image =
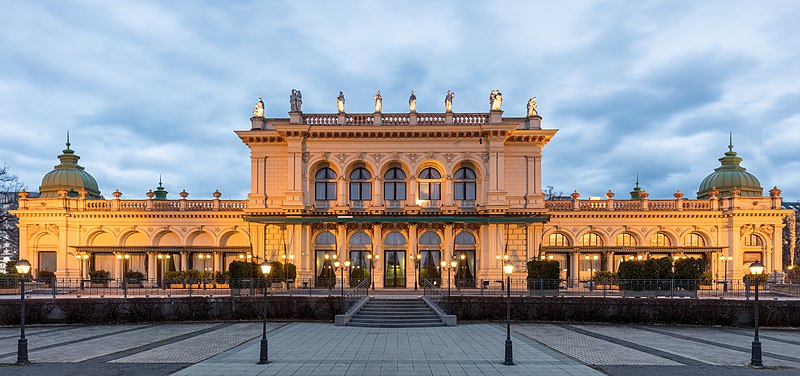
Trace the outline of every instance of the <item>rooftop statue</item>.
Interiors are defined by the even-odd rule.
[[[537,109],[538,105],[536,101],[538,99],[535,97],[533,97],[529,99],[527,106],[527,116],[529,117],[538,116],[538,114]]]
[[[343,114],[345,113],[345,99],[344,95],[342,91],[341,90],[337,98],[337,107],[338,113]]]
[[[382,97],[379,90],[377,92],[374,97],[375,101],[375,113],[381,113],[382,111]]]
[[[302,106],[302,95],[300,91],[295,89],[293,89],[291,94],[290,99],[291,112],[302,112],[301,108]]]
[[[259,118],[263,118],[264,117],[265,109],[264,103],[261,97],[258,101],[254,106],[253,111],[253,117]]]
[[[446,112],[452,112],[453,107],[453,103],[452,103],[455,96],[455,93],[448,90],[445,99],[445,108]]]
[[[498,90],[492,90],[490,94],[489,99],[491,110],[492,111],[499,111],[501,110],[502,102],[502,93]]]
[[[409,99],[409,108],[410,112],[416,112],[416,97],[413,90],[412,89]]]

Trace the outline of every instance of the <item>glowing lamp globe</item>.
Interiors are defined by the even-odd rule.
[[[266,261],[264,261],[259,265],[261,270],[264,275],[268,275],[270,272],[272,267],[270,263]]]
[[[31,265],[27,260],[23,259],[16,262],[15,267],[18,274],[22,275],[30,273]]]

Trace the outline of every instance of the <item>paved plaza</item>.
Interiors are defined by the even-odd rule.
[[[289,322],[269,324],[270,365],[257,365],[261,324],[256,322],[207,322],[203,323],[173,323],[94,326],[33,326],[27,331],[32,365],[14,366],[19,328],[10,327],[0,328],[0,375],[98,375],[121,374],[154,375],[438,375],[708,375],[800,375],[800,332],[791,330],[762,330],[764,362],[768,369],[758,370],[747,367],[753,331],[746,329],[694,327],[552,323],[543,324],[515,324],[513,333],[515,366],[503,366],[505,326],[495,323],[463,323],[455,327],[421,328],[371,328],[337,327],[328,323]]]

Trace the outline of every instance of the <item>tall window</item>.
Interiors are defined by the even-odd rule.
[[[696,233],[691,233],[687,235],[686,235],[684,239],[684,246],[697,247],[703,247],[705,246],[705,242],[703,238],[700,234]]]
[[[319,170],[315,176],[315,200],[321,201],[336,200],[336,173],[331,169],[326,167]]]
[[[476,200],[476,174],[471,168],[463,167],[456,171],[454,178],[454,200]]]
[[[406,176],[402,169],[396,167],[388,170],[384,176],[384,199],[393,201],[398,200],[406,200],[406,181],[405,183]]]
[[[635,238],[631,234],[627,233],[621,233],[616,236],[615,243],[616,246],[637,246],[637,243]]]
[[[598,235],[594,233],[585,233],[581,238],[581,246],[592,246],[590,247],[603,246],[602,241]]]
[[[422,170],[419,176],[419,198],[422,200],[441,200],[441,175],[438,170],[429,167]]]
[[[350,199],[354,201],[362,201],[371,200],[372,183],[370,182],[371,174],[364,167],[359,167],[352,171],[350,175]]]
[[[667,247],[671,246],[671,242],[669,238],[663,233],[657,233],[652,236],[651,237],[649,242],[651,247]]]
[[[760,247],[764,244],[763,243],[761,239],[758,235],[754,234],[750,234],[749,236],[745,238],[744,245],[747,246]]]
[[[570,245],[568,240],[564,234],[558,233],[553,233],[548,236],[548,246],[555,247],[566,247]]]

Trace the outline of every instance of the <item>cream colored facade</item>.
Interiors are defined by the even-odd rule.
[[[793,212],[780,209],[780,190],[773,189],[768,197],[740,197],[734,188],[730,196],[687,201],[679,192],[674,199],[649,200],[645,192],[642,199],[617,200],[610,191],[605,200],[581,200],[576,191],[570,200],[544,200],[540,169],[543,149],[557,131],[541,128],[541,118],[535,114],[522,118],[502,117],[502,110],[485,113],[323,114],[290,113],[288,118],[251,117],[250,129],[235,133],[251,150],[251,191],[246,200],[221,200],[217,191],[212,200],[191,200],[181,191],[181,199],[160,199],[149,193],[145,199],[125,199],[116,191],[113,199],[92,199],[85,190],[61,189],[57,198],[19,198],[21,257],[30,260],[34,269],[53,268],[59,278],[77,278],[90,269],[106,268],[119,277],[122,266],[113,256],[124,252],[132,256],[130,268],[158,278],[163,267],[156,255],[171,254],[169,268],[223,270],[229,262],[248,255],[296,263],[299,278],[313,284],[326,275],[334,256],[354,262],[347,274],[356,275],[359,267],[368,269],[371,256],[376,287],[413,288],[425,274],[435,279],[440,261],[458,260],[454,273],[461,287],[477,286],[479,281],[500,279],[504,257],[515,265],[515,277],[525,277],[525,262],[533,258],[550,258],[561,262],[564,279],[585,279],[596,270],[615,270],[619,260],[642,257],[706,257],[716,278],[739,278],[753,259],[763,260],[767,271],[778,274],[783,270],[781,241],[782,219]],[[75,255],[90,254],[84,265]],[[732,261],[719,262],[719,256],[732,256]]]

